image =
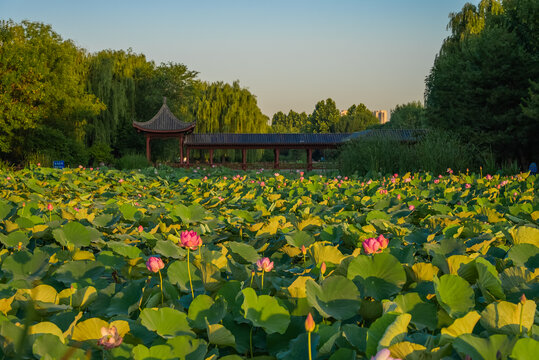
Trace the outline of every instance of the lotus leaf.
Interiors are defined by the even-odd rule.
[[[378,300],[387,299],[391,296],[399,292],[403,286],[406,280],[406,276],[403,268],[401,264],[393,255],[386,253],[383,253],[372,256],[367,256],[361,255],[352,260],[348,266],[347,277],[358,284],[363,295],[372,297]]]
[[[253,325],[261,327],[269,334],[276,332],[283,334],[286,330],[290,322],[290,315],[287,309],[280,304],[276,298],[266,295],[258,296],[252,288],[247,288],[241,291],[244,298],[243,303],[241,307],[244,313],[244,317],[252,322]]]
[[[157,309],[145,308],[140,314],[140,319],[143,325],[148,329],[157,332],[161,337],[170,338],[180,335],[189,335],[194,337],[195,335],[189,326],[186,314],[177,310],[170,308],[163,308]]]
[[[335,275],[327,278],[319,285],[312,280],[306,281],[306,293],[309,304],[317,309],[321,315],[327,318],[331,317],[340,320],[345,320],[357,315],[361,302],[361,298],[359,290],[353,282],[344,277],[339,275]]]
[[[457,275],[444,275],[439,278],[434,278],[436,297],[441,307],[453,318],[457,318],[463,316],[473,309],[475,304],[473,291],[466,280]]]

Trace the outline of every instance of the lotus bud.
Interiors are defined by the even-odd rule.
[[[327,268],[325,262],[322,262],[320,269],[321,274],[324,275],[326,271]]]
[[[53,207],[52,203],[49,203],[47,206],[47,210],[50,211],[54,210],[53,209]]]
[[[144,230],[143,226],[141,225],[139,225],[138,228],[138,232],[143,232]]]
[[[301,253],[304,255],[306,255],[307,251],[306,247],[303,245],[301,247]]]
[[[526,304],[525,303],[527,300],[526,296],[524,295],[526,294],[522,294],[522,296],[520,297],[520,301],[522,304]]]
[[[313,318],[310,312],[307,316],[305,323],[305,328],[308,333],[313,332],[315,328],[315,323]]]
[[[146,266],[148,270],[155,273],[164,268],[164,264],[161,258],[152,256],[152,257],[149,258],[146,263]]]

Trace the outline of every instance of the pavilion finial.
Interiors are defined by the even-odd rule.
[[[163,98],[163,104],[166,105],[166,101],[167,99],[165,95]]]

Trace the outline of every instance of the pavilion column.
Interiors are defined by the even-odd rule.
[[[245,170],[246,170],[246,149],[244,148],[242,148],[242,169]]]
[[[280,166],[279,161],[279,157],[280,151],[277,147],[275,150],[274,148],[274,167],[275,169],[279,169]]]
[[[146,134],[146,154],[147,160],[150,164],[151,162],[151,150],[150,139],[150,135],[148,134]]]
[[[184,138],[183,134],[181,134],[179,139],[180,155],[180,165],[184,164],[183,163],[184,153],[183,155],[184,142]]]
[[[313,170],[312,157],[312,149],[310,148],[308,149],[307,150],[307,171],[311,171]]]
[[[210,165],[213,165],[213,149],[209,149],[209,161]]]
[[[189,167],[190,161],[190,149],[188,146],[186,149],[186,163],[185,163],[187,167]]]

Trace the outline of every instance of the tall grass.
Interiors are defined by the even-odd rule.
[[[116,167],[121,170],[142,169],[147,167],[151,165],[147,160],[146,156],[139,154],[129,154],[123,156],[116,161]]]
[[[415,143],[408,143],[380,136],[376,137],[362,138],[352,141],[342,147],[338,159],[340,169],[342,173],[363,175],[380,173],[385,174],[423,170],[441,174],[449,168],[457,171],[469,168],[479,168],[478,152],[475,146],[464,143],[452,134],[447,132],[429,131],[421,140]]]

